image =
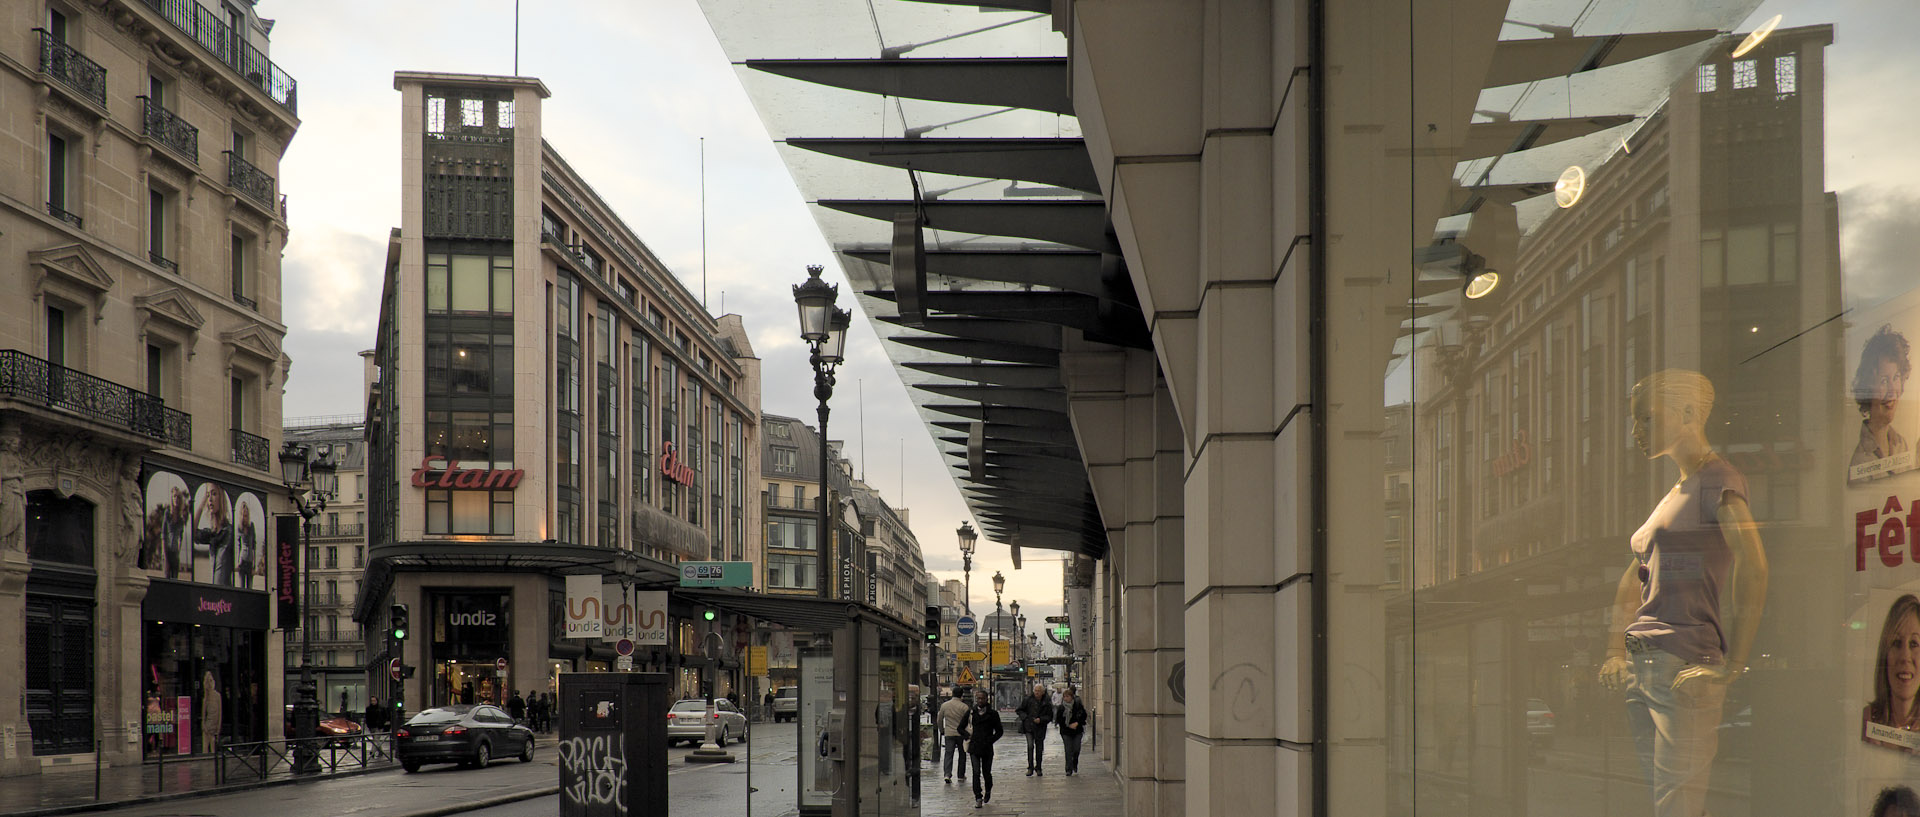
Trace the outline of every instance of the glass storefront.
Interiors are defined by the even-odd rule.
[[[268,736],[268,718],[273,715],[266,675],[268,605],[265,593],[154,579],[143,603],[142,665],[143,753],[150,758],[160,754],[210,754],[218,744],[264,741]]]
[[[1412,243],[1384,322],[1361,317],[1382,356],[1383,511],[1335,502],[1381,524],[1388,810],[1435,815],[1865,815],[1920,788],[1920,479],[1913,452],[1920,412],[1901,403],[1920,329],[1920,197],[1904,122],[1918,118],[1908,85],[1920,58],[1901,38],[1920,24],[1920,7],[1904,4],[1516,0],[1455,10],[1445,27],[1414,13],[1405,104],[1392,139],[1412,193],[1396,200]]]
[[[508,697],[498,689],[495,661],[510,656],[512,593],[509,589],[443,590],[425,589],[429,610],[431,659],[434,675],[430,705],[492,703],[501,705]]]

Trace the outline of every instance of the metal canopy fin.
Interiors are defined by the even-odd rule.
[[[1012,57],[1008,58],[817,59],[778,59],[748,60],[743,64],[756,70],[818,84],[882,95],[956,103],[1013,107],[1072,115],[1068,60],[1063,57]]]
[[[885,166],[977,178],[1017,180],[1049,185],[1099,195],[1099,183],[1082,140],[1077,138],[788,138],[787,145],[828,155]]]

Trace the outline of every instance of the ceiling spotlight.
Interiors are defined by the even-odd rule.
[[[1740,45],[1733,50],[1731,57],[1738,58],[1758,47],[1776,28],[1783,19],[1783,15],[1777,14],[1749,34]]]
[[[1579,201],[1583,195],[1586,181],[1584,171],[1579,165],[1570,166],[1561,174],[1554,187],[1554,196],[1557,206],[1563,209],[1571,207]]]
[[[1481,272],[1470,279],[1464,289],[1464,294],[1468,299],[1477,300],[1483,298],[1492,292],[1499,284],[1499,275],[1495,272],[1490,270]]]

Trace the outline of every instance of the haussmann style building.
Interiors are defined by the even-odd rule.
[[[208,755],[219,745],[279,738],[284,630],[296,625],[276,613],[268,593],[283,576],[274,568],[274,517],[290,512],[274,461],[289,360],[283,352],[281,258],[288,236],[285,200],[276,182],[280,160],[298,128],[296,82],[268,58],[271,23],[244,2],[9,2],[0,13],[0,314],[0,703],[0,778],[81,764],[130,765],[161,755]]]

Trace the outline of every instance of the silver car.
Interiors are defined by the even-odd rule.
[[[707,725],[707,702],[703,699],[683,699],[673,704],[668,714],[667,736],[669,747],[683,740],[696,746],[705,740]],[[746,738],[747,719],[744,713],[727,698],[714,698],[717,746],[725,746],[730,740]]]

